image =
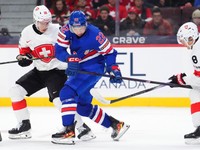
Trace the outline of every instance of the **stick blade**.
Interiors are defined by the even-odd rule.
[[[110,104],[110,101],[107,100],[102,97],[97,91],[98,90],[92,89],[91,88],[90,92],[93,97],[100,102],[104,104]]]

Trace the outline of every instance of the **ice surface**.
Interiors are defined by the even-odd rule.
[[[92,129],[97,138],[92,141],[86,142],[80,141],[77,139],[76,145],[60,145],[51,143],[51,134],[57,132],[61,126],[61,118],[55,107],[29,107],[31,117],[32,131],[32,139],[14,140],[8,139],[7,131],[16,125],[15,117],[12,111],[11,107],[0,107],[0,128],[3,140],[0,144],[0,150],[46,150],[101,150],[167,150],[195,150],[200,149],[200,145],[186,145],[183,138],[184,134],[189,133],[194,130],[191,120],[190,112],[189,108],[174,108],[152,107],[126,107],[108,108],[110,107],[103,108],[108,114],[114,117],[124,121],[131,126],[125,135],[118,142],[114,141],[110,138],[111,129],[106,129],[86,118],[84,120]]]

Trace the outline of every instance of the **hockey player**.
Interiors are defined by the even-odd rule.
[[[175,75],[169,78],[172,84],[173,83],[182,85],[186,84],[192,86],[192,90],[190,92],[189,97],[190,95],[191,107],[190,105],[193,124],[196,129],[194,132],[187,134],[184,137],[186,145],[187,144],[200,144],[200,40],[197,26],[193,23],[191,22],[187,22],[180,27],[177,34],[177,39],[178,43],[183,45],[188,48],[187,49],[191,50],[191,58],[194,69],[194,72],[190,75],[186,75],[185,73],[181,73],[177,75]]]
[[[57,35],[59,31],[59,24],[51,24],[51,14],[49,10],[44,5],[40,5],[35,7],[33,11],[34,24],[29,25],[23,29],[19,43],[19,49],[20,53],[17,57],[18,63],[20,66],[24,67],[28,66],[33,63],[34,68],[30,71],[17,80],[15,85],[10,89],[10,93],[12,102],[12,107],[17,119],[19,125],[15,128],[8,131],[10,139],[31,138],[31,126],[29,114],[26,102],[24,98],[26,96],[30,96],[41,89],[47,87],[50,102],[53,102],[56,107],[60,110],[62,105],[59,97],[59,93],[65,82],[67,78],[65,74],[65,70],[67,66],[67,63],[64,63],[58,60],[54,57],[55,52],[54,45],[57,39]],[[84,123],[82,121],[79,115],[76,115],[77,126],[76,127],[79,132],[79,138],[83,140],[89,140],[95,138],[89,127]],[[31,58],[37,58],[34,60]]]
[[[75,144],[74,140],[75,136],[74,127],[75,126],[74,117],[76,111],[82,116],[88,117],[95,122],[107,128],[111,127],[113,130],[111,137],[115,140],[119,140],[128,129],[130,127],[123,122],[119,121],[106,113],[102,110],[99,106],[90,104],[92,100],[92,96],[90,93],[90,89],[98,82],[101,77],[97,76],[82,74],[78,73],[79,70],[82,70],[91,72],[104,73],[105,66],[107,72],[113,75],[109,82],[114,83],[121,83],[121,73],[119,68],[116,62],[117,51],[113,48],[108,40],[98,28],[90,24],[87,24],[85,14],[81,11],[73,11],[70,15],[69,24],[64,25],[59,33],[57,42],[55,46],[56,50],[56,58],[64,62],[68,61],[68,67],[66,70],[66,74],[70,76],[66,82],[60,93],[60,98],[62,102],[62,118],[63,126],[65,126],[65,131],[57,133],[52,135],[52,142],[54,143]],[[65,50],[70,47],[70,54]]]

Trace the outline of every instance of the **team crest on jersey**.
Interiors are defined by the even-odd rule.
[[[35,58],[41,58],[41,62],[42,61],[46,63],[49,63],[53,58],[55,56],[55,52],[54,47],[52,44],[42,44],[44,45],[40,45],[34,48],[33,53],[32,53]],[[42,59],[43,58],[45,59]]]

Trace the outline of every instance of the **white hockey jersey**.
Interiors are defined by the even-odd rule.
[[[194,74],[195,74],[200,77],[200,36],[199,38],[196,42],[192,47],[191,50],[192,50],[191,53],[191,58],[194,69]]]
[[[34,24],[28,25],[30,26],[25,27],[21,33],[20,41],[19,42],[19,46],[20,54],[25,55],[23,54],[29,53],[36,58],[40,58],[42,59],[34,60],[33,61],[33,65],[40,71],[47,71],[56,68],[60,70],[63,70],[67,68],[67,63],[62,62],[55,58],[54,59],[55,53],[54,44],[56,43],[57,37],[59,30],[59,25],[57,24],[52,24],[50,23],[47,30],[42,34],[36,32],[33,26],[34,26]]]

